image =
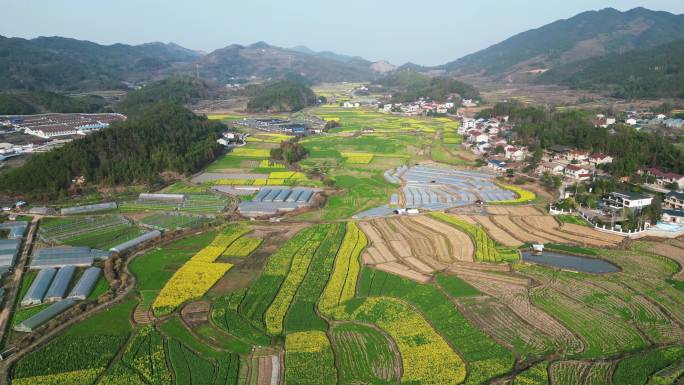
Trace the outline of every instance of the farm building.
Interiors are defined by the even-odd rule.
[[[7,239],[22,239],[24,235],[25,231],[28,226],[28,222],[24,221],[19,221],[15,222],[8,222],[0,223],[0,230],[8,230],[9,232]]]
[[[643,194],[632,192],[612,192],[602,198],[601,205],[608,208],[620,210],[621,209],[640,210],[650,205],[653,201],[653,197]]]
[[[91,267],[84,271],[80,278],[70,293],[67,299],[80,300],[84,300],[90,295],[98,280],[100,276],[101,269],[97,267]]]
[[[157,230],[153,230],[133,239],[123,243],[111,248],[110,252],[120,253],[127,250],[132,248],[147,241],[157,238],[161,236],[161,232]]]
[[[271,188],[265,187],[260,190],[251,202],[241,202],[238,208],[241,214],[250,217],[256,217],[270,215],[274,215],[280,212],[292,211],[299,208],[309,206],[312,200],[316,190],[307,188]]]
[[[44,301],[47,302],[55,302],[63,299],[65,295],[69,285],[76,271],[76,267],[71,265],[61,267],[56,274],[45,296]]]
[[[31,317],[25,320],[14,327],[14,331],[25,332],[31,332],[51,319],[60,314],[76,303],[76,301],[69,299],[64,299],[50,306]]]
[[[140,193],[137,201],[143,202],[147,201],[162,202],[182,203],[187,199],[186,195],[182,194],[172,194],[150,193]]]
[[[21,306],[25,307],[26,306],[36,305],[42,303],[44,297],[56,273],[56,270],[52,268],[47,268],[39,271],[26,294],[21,302]]]
[[[116,202],[107,202],[109,203],[104,203],[88,205],[63,208],[60,211],[61,215],[70,215],[87,213],[107,210],[116,209],[118,206]]]
[[[44,248],[36,251],[31,261],[31,268],[61,267],[69,265],[80,266],[90,266],[96,259],[107,259],[110,253],[87,247],[55,247],[53,248]]]

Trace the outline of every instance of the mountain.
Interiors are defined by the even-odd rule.
[[[235,82],[236,80],[254,77],[265,79],[281,79],[291,74],[302,76],[312,82],[364,81],[374,79],[378,74],[370,68],[374,63],[358,57],[350,57],[329,52],[315,52],[305,47],[297,47],[290,49],[273,46],[263,42],[259,42],[248,46],[234,44],[214,51],[200,58],[197,63],[202,78],[222,83]]]
[[[616,53],[571,64],[556,67],[540,76],[538,81],[542,83],[549,83],[562,84],[575,88],[606,92],[620,98],[684,98],[684,39],[653,48],[641,50],[635,50],[625,53]]]
[[[584,12],[569,19],[559,20],[540,28],[521,33],[495,45],[442,66],[443,69],[460,74],[478,74],[496,76],[512,74],[537,73],[559,65],[564,65],[612,53],[622,53],[635,49],[643,49],[650,48],[684,38],[684,15],[676,15],[666,12],[653,11],[643,8],[637,8],[624,12],[610,8],[597,11]]]
[[[58,90],[67,91],[124,88],[123,81],[142,81],[153,80],[171,72],[179,66],[195,61],[200,54],[174,44],[152,43],[134,46],[124,44],[102,45],[92,42],[60,37],[41,37],[33,39],[11,38],[0,36],[0,90]]]

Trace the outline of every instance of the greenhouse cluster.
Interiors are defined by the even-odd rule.
[[[53,267],[60,267],[69,265],[80,266],[91,266],[95,260],[105,259],[109,257],[109,252],[85,247],[54,247],[40,249],[36,251],[31,261],[30,267],[34,269]]]

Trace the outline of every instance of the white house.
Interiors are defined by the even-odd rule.
[[[610,156],[602,153],[594,153],[589,156],[589,162],[595,165],[608,164],[612,163],[614,159]]]
[[[526,155],[526,153],[524,149],[513,146],[508,146],[504,148],[505,159],[512,161],[519,162],[524,160]]]
[[[548,172],[553,175],[561,175],[564,173],[565,167],[563,164],[555,162],[542,162],[537,168],[537,173],[541,175],[545,172]]]
[[[662,216],[661,218],[663,222],[673,223],[680,224],[684,225],[684,210],[669,210],[665,209],[667,210],[663,210]]]
[[[680,210],[684,210],[684,193],[674,192],[669,192],[665,197],[663,202],[663,206],[667,208],[675,209]]]
[[[602,199],[602,205],[615,209],[623,209],[623,208],[635,210],[640,210],[652,204],[653,198],[647,195],[631,192],[612,192]]]
[[[390,103],[386,104],[384,104],[383,109],[384,112],[391,112],[393,107],[394,106]]]
[[[577,180],[583,181],[591,179],[592,175],[590,171],[582,167],[570,164],[565,167],[564,173],[567,176]]]
[[[633,118],[629,118],[625,120],[625,124],[632,126],[638,125],[637,124],[637,119]]]
[[[487,142],[489,138],[489,136],[485,133],[476,130],[472,130],[468,132],[469,138],[468,137],[469,142],[474,143]]]

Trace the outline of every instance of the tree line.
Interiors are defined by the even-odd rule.
[[[152,183],[158,181],[162,172],[174,172],[182,174],[190,174],[199,170],[218,156],[223,148],[215,141],[225,128],[221,123],[209,121],[204,117],[197,116],[177,103],[163,102],[139,111],[124,122],[114,122],[110,128],[92,134],[82,139],[73,141],[58,149],[31,157],[25,165],[0,175],[0,191],[7,194],[42,200],[66,196],[76,177],[83,176],[90,183],[107,186],[138,183]]]

